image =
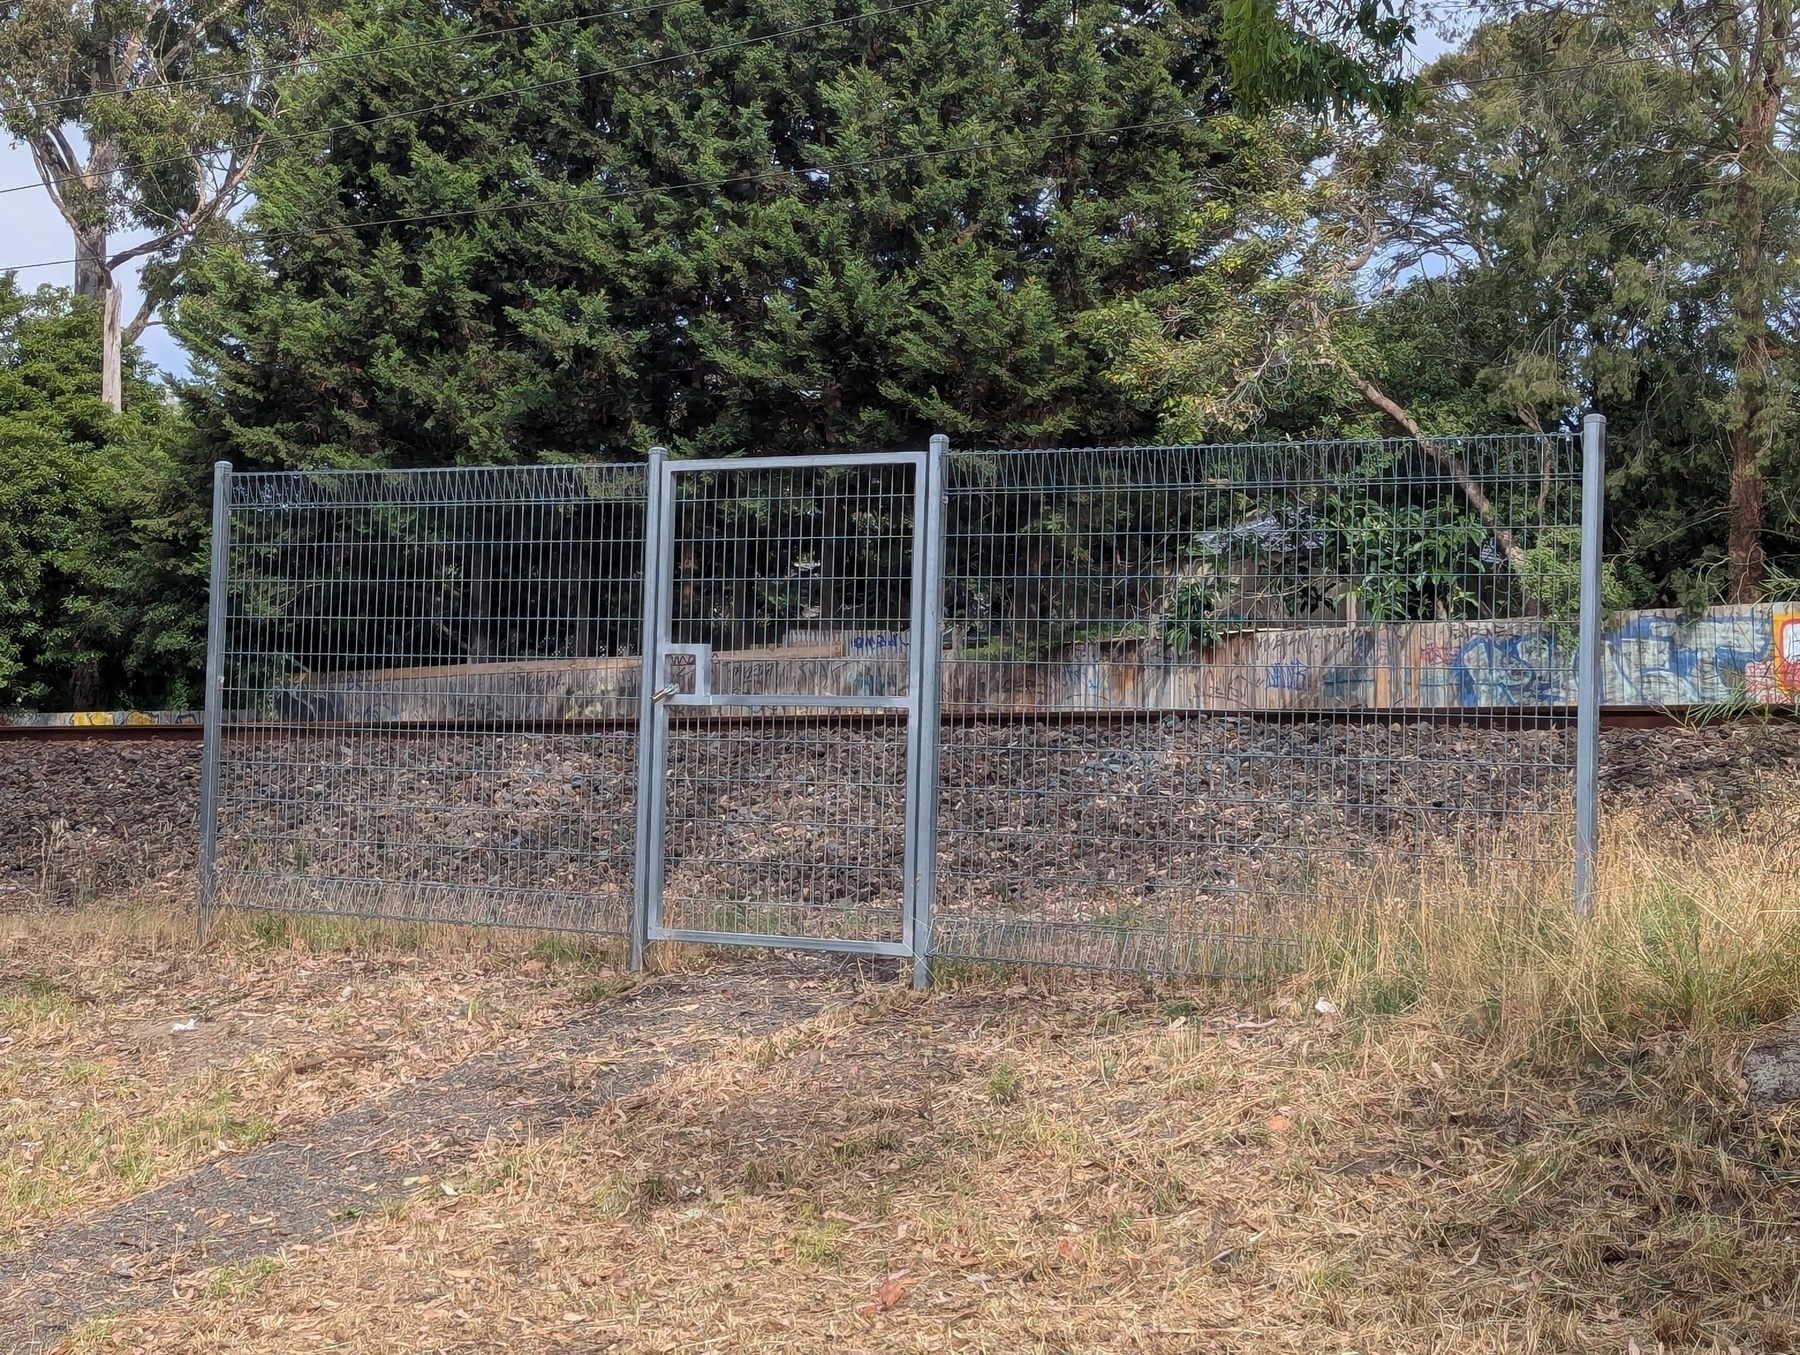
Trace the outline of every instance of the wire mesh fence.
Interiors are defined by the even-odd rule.
[[[923,459],[915,455],[817,463],[669,465],[659,534],[658,649],[667,655],[658,683],[651,794],[649,926],[652,937],[722,940],[752,938],[902,953],[910,948],[916,830],[919,679],[912,640],[920,594],[914,568],[924,482]]]
[[[1562,436],[1458,439],[915,454],[744,462],[228,476],[215,598],[214,869],[202,866],[205,903],[404,918],[1170,972],[1240,972],[1284,961],[1331,915],[1392,901],[1515,903],[1571,895],[1583,562],[1597,567],[1597,522],[1584,535],[1581,451]]]
[[[547,466],[503,469],[231,475],[224,533],[228,584],[219,613],[220,713],[216,760],[216,868],[202,903],[427,921],[625,932],[634,895],[637,710],[641,662],[645,473],[641,466]]]
[[[1404,896],[1444,900],[1472,891],[1504,903],[1569,890],[1575,718],[1573,668],[1581,557],[1579,464],[1564,438],[1478,438],[1418,445],[1402,441],[959,454],[950,457],[938,886],[933,925],[935,954],[1162,971],[1244,972],[1295,950],[1323,914]]]

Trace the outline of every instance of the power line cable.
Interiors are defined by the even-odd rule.
[[[750,47],[781,39],[920,8],[935,0],[907,0],[884,8],[788,28],[751,38],[744,38],[600,70],[539,81],[358,120],[315,128],[257,142],[259,149],[305,141],[341,132],[414,118],[426,114],[496,100],[512,98],[525,93],[619,75],[638,70]],[[163,165],[192,163],[193,155],[177,155],[142,161],[131,167],[139,171]],[[25,191],[43,186],[42,181],[0,188],[0,193]],[[237,153],[249,148],[237,145],[212,154]]]
[[[690,57],[705,56],[749,46],[778,37],[814,31],[915,8],[929,0],[902,4],[711,47],[549,81],[543,81],[377,117],[298,132],[259,143],[266,148],[480,102],[627,72]],[[1424,89],[1444,89],[1530,79],[1549,74],[1576,74],[1623,65],[1666,63],[1666,58],[1651,54],[1618,57],[1551,70],[1464,77],[1419,84]],[[348,60],[550,26],[586,18],[606,18],[632,13],[653,13],[688,1],[667,0],[660,4],[601,12],[591,15],[526,24],[352,54],[341,54],[337,59]],[[192,162],[193,156],[182,155],[141,162],[133,167],[140,170],[167,164]],[[0,188],[0,195],[34,190],[44,186],[40,180]],[[1729,55],[1729,48],[1703,47],[1695,50]],[[234,153],[248,148],[241,147],[226,148]]]
[[[625,6],[617,9],[570,15],[554,20],[535,21],[352,52],[320,52],[286,62],[193,76],[152,85],[93,91],[84,94],[60,96],[36,106],[46,109],[110,98],[126,99],[189,88],[197,85],[233,83],[249,77],[273,75],[455,44],[601,19],[654,13],[691,2],[687,0],[663,0],[657,4]]]
[[[751,174],[608,191],[598,195],[583,193],[489,204],[479,207],[361,221],[346,225],[263,233],[257,239],[266,242],[307,236],[323,230],[345,230],[470,218],[500,213],[619,200],[655,193],[741,185],[800,175],[830,174],[856,168],[961,153],[1010,144],[998,140],[792,169],[781,168]],[[288,140],[387,121],[533,89],[751,45],[779,37],[920,7],[931,0],[911,0],[904,4],[821,23],[618,68],[613,72],[598,72],[467,99],[295,135]],[[1195,125],[1244,115],[1234,111],[1209,115],[1156,120],[1052,135],[1043,144],[1102,133],[1112,134],[1182,123]],[[1515,74],[1431,82],[1426,88],[1452,88],[1464,85],[1532,78],[1550,72],[1522,72]],[[1559,73],[1570,74],[1619,65],[1661,60],[1649,57],[1624,57],[1565,68]],[[15,272],[70,265],[79,262],[74,257],[0,267],[0,272]],[[33,184],[0,190],[6,192],[41,186]]]
[[[351,231],[397,225],[426,223],[556,207],[591,205],[663,193],[748,185],[770,180],[833,175],[856,169],[915,160],[924,160],[1016,145],[1015,141],[992,139],[924,150],[911,150],[797,168],[780,168],[752,173],[609,190],[597,194],[580,192],[552,197],[513,200],[474,207],[263,233],[255,238],[261,243],[303,238],[329,231]],[[1182,116],[1044,135],[1035,139],[1042,146],[1097,135],[1115,136],[1131,131],[1178,125],[1196,126],[1239,114],[1217,114],[1205,116]],[[1,272],[63,266],[77,261],[72,258],[0,267]]]
[[[519,86],[376,117],[297,132],[261,143],[261,147],[277,146],[494,99],[502,99],[537,90],[623,73],[687,58],[704,56],[751,46],[780,37],[814,31],[920,7],[931,0],[914,0],[908,3],[777,32],[613,68]],[[1484,76],[1467,76],[1419,84],[1422,89],[1447,89],[1531,79],[1550,74],[1574,74],[1632,64],[1666,64],[1665,58],[1651,54],[1619,57],[1560,68]],[[567,19],[515,26],[466,35],[470,39],[571,22]],[[167,164],[192,162],[192,156],[172,156],[135,165],[139,170]],[[0,195],[34,190],[45,186],[40,180],[0,188]],[[404,46],[380,49],[379,53],[344,54],[346,60],[408,49]],[[636,12],[656,12],[687,0],[669,0]],[[602,18],[633,12],[623,8],[586,17]],[[1697,49],[1716,54],[1728,54],[1729,48],[1715,47]],[[413,45],[428,46],[458,39],[442,39]],[[233,153],[247,148],[234,146]]]

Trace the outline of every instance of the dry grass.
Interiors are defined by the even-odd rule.
[[[965,970],[927,996],[882,988],[770,1041],[746,1041],[549,1140],[491,1151],[463,1178],[373,1210],[332,1244],[193,1275],[166,1309],[85,1327],[66,1344],[72,1350],[1183,1351],[1789,1351],[1800,1337],[1800,1113],[1751,1105],[1735,1071],[1745,1029],[1800,1009],[1800,880],[1784,814],[1708,834],[1615,819],[1602,909],[1579,933],[1559,915],[1488,917],[1472,898],[1368,908],[1286,982],[1232,991]]]
[[[190,921],[165,908],[77,910],[0,918],[0,1249],[49,1219],[132,1195],[213,1157],[253,1147],[278,1133],[291,1134],[342,1105],[438,1070],[565,1012],[582,992],[552,961],[575,956],[519,939],[395,933],[269,918],[237,920],[204,955],[195,954]]]
[[[1747,1030],[1800,1009],[1800,804],[1776,802],[1712,831],[1613,815],[1601,909],[1578,931],[1555,906],[1534,915],[1488,909],[1468,888],[1414,903],[1374,902],[1321,941],[1300,974],[1256,986],[1200,988],[965,968],[925,995],[880,987],[772,1040],[745,1040],[550,1139],[487,1150],[464,1176],[373,1207],[332,1243],[184,1276],[166,1308],[84,1325],[64,1345],[74,1351],[517,1350],[1339,1352],[1784,1351],[1800,1347],[1800,1111],[1753,1106],[1736,1072]],[[205,1158],[228,1133],[247,1141],[485,1046],[499,1029],[553,1019],[598,981],[593,967],[520,941],[233,933],[202,957],[147,922],[81,934],[82,923],[19,928],[3,942],[6,1189],[48,1191],[6,1218],[67,1212],[137,1187],[108,1136],[155,1123],[148,1181]],[[380,1051],[372,1061],[291,1074],[297,1056],[351,1042]],[[168,1021],[194,1014],[218,1037],[205,1059],[185,1061]],[[41,1124],[67,1168],[21,1157],[21,1128]],[[119,1056],[152,1020],[166,1065]],[[98,1137],[111,1155],[79,1156]]]

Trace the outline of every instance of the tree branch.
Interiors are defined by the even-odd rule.
[[[135,343],[152,321],[156,306],[155,300],[151,296],[146,295],[132,320],[124,326],[122,331],[124,342]]]
[[[1493,534],[1508,562],[1521,579],[1526,578],[1528,569],[1526,557],[1510,529],[1500,524],[1492,500],[1454,454],[1426,434],[1405,409],[1358,372],[1352,370],[1348,373],[1359,392],[1373,405],[1400,425],[1423,452],[1446,470]]]

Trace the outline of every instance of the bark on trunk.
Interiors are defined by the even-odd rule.
[[[74,239],[76,256],[74,287],[77,296],[99,303],[103,302],[104,294],[111,282],[106,262],[109,235],[103,230],[76,231]]]
[[[1728,507],[1728,545],[1729,572],[1728,601],[1733,604],[1751,604],[1761,601],[1764,573],[1764,553],[1761,539],[1764,498],[1764,482],[1760,467],[1759,442],[1750,426],[1740,425],[1732,430]]]
[[[103,401],[115,412],[122,410],[122,292],[113,280],[107,264],[108,233],[103,229],[76,232],[75,292],[79,296],[95,302],[100,310],[102,330],[100,386]]]
[[[104,290],[102,304],[102,344],[101,393],[103,401],[115,412],[122,411],[122,348],[121,317],[122,291],[116,284],[109,284]]]
[[[1751,64],[1747,101],[1739,131],[1733,220],[1736,272],[1733,301],[1734,364],[1737,404],[1731,435],[1727,533],[1729,571],[1728,600],[1736,605],[1761,601],[1764,572],[1762,536],[1764,498],[1763,457],[1767,441],[1767,398],[1775,356],[1768,321],[1772,290],[1766,236],[1768,205],[1764,189],[1774,170],[1775,131],[1784,94],[1784,75],[1792,25],[1783,0],[1762,0],[1757,6],[1757,50]]]

